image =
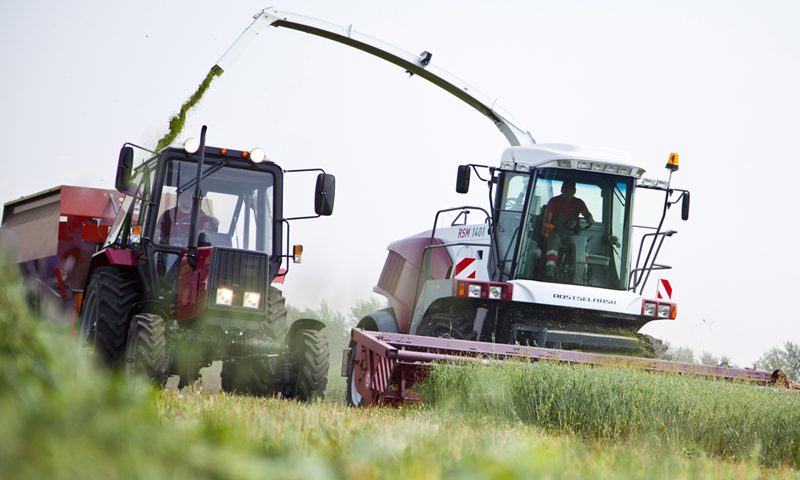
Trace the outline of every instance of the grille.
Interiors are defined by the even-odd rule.
[[[210,286],[215,287],[222,285],[233,289],[239,292],[249,291],[265,293],[268,282],[268,256],[263,253],[215,248],[215,256],[212,268]]]

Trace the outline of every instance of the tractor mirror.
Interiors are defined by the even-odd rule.
[[[456,192],[463,194],[468,193],[470,180],[470,165],[459,165],[458,170],[456,186]]]
[[[335,177],[330,174],[320,173],[317,177],[315,195],[315,211],[317,215],[324,216],[328,216],[332,214],[334,205],[335,191]]]
[[[131,181],[134,159],[134,152],[132,146],[124,146],[120,151],[117,170],[116,174],[115,187],[119,192],[129,194],[136,193],[131,191],[136,188],[132,188]]]
[[[681,208],[682,210],[681,215],[683,221],[688,220],[689,216],[690,204],[690,194],[688,191],[684,191],[682,197],[682,203]]]

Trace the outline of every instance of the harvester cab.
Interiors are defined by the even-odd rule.
[[[320,169],[284,170],[267,158],[262,149],[245,151],[205,146],[205,126],[199,140],[188,139],[182,148],[169,147],[157,153],[126,143],[120,153],[115,187],[125,195],[104,246],[91,260],[80,317],[80,336],[83,344],[92,344],[103,363],[141,371],[161,383],[171,374],[179,374],[184,384],[197,377],[199,369],[216,360],[223,360],[222,385],[225,390],[263,395],[276,394],[304,399],[321,396],[325,388],[328,360],[327,340],[317,319],[299,320],[290,325],[281,291],[269,284],[282,279],[289,267],[280,268],[284,260],[300,261],[303,246],[288,247],[289,220],[283,216],[283,179],[285,173],[318,171],[315,196],[315,214],[300,218],[311,218],[332,214],[336,179]],[[144,161],[134,166],[136,152],[145,153]]]
[[[555,144],[509,147],[503,154],[499,167],[467,165],[458,168],[457,191],[467,193],[471,172],[485,171],[493,204],[481,225],[465,225],[469,207],[449,227],[435,229],[424,234],[446,252],[452,264],[445,276],[452,284],[448,294],[441,295],[444,285],[421,283],[410,323],[410,333],[433,334],[442,329],[442,317],[447,319],[451,335],[516,344],[651,355],[653,346],[641,343],[651,339],[635,335],[641,327],[655,319],[675,319],[678,306],[666,298],[649,300],[641,296],[651,272],[670,268],[656,263],[664,239],[676,232],[662,229],[669,206],[682,202],[682,218],[689,219],[689,192],[671,187],[670,180],[643,180],[644,168],[624,153],[604,149]],[[664,207],[657,227],[648,228],[637,246],[634,242],[633,207],[637,188],[655,189],[664,192]],[[436,282],[436,273],[427,271],[424,262],[420,276]],[[396,289],[377,287],[391,298]],[[669,158],[677,168],[677,154]]]

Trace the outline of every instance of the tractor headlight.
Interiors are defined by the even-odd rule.
[[[497,300],[501,299],[503,290],[501,286],[493,285],[489,287],[489,289],[488,293],[489,299]]]
[[[222,305],[231,306],[233,298],[233,290],[228,288],[218,288],[216,294],[216,305]]]
[[[650,316],[654,317],[656,315],[657,305],[655,302],[651,302],[645,301],[643,304],[643,309],[642,311],[644,316]]]
[[[670,304],[659,304],[658,307],[658,318],[669,318],[671,317],[671,313],[672,307]]]
[[[474,298],[480,298],[482,289],[481,285],[475,284],[470,284],[468,292],[468,296]]]
[[[261,294],[257,292],[245,292],[243,299],[243,307],[248,308],[254,309],[258,309],[260,304]]]

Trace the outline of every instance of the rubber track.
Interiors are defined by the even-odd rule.
[[[123,363],[130,317],[130,311],[135,302],[139,299],[139,291],[136,277],[134,272],[116,267],[102,267],[97,270],[93,276],[89,287],[98,289],[97,298],[97,316],[95,326],[95,336],[94,341],[95,349],[102,363],[109,366],[118,367]]]
[[[136,324],[135,331],[137,335],[136,348],[134,355],[134,371],[146,375],[158,385],[163,386],[166,381],[167,357],[167,350],[166,331],[164,321],[159,315],[141,314],[134,317]]]
[[[298,357],[295,362],[297,369],[297,378],[295,396],[300,401],[310,401],[323,398],[327,382],[329,363],[329,347],[327,337],[320,331],[303,329],[297,332],[295,341],[299,343],[300,348],[297,352]]]

